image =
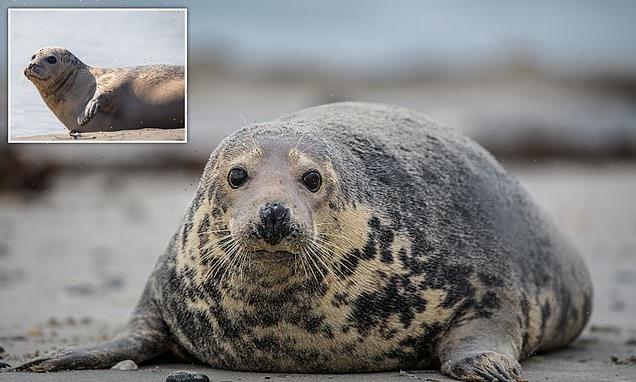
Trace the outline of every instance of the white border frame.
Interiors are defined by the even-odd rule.
[[[150,143],[175,143],[184,144],[188,142],[188,8],[169,7],[153,8],[154,7],[141,8],[137,7],[123,8],[72,7],[68,8],[60,7],[30,8],[10,7],[7,10],[7,143],[11,144],[16,143],[38,144],[42,143],[46,144],[50,143],[65,144],[100,144],[123,143],[141,144]],[[56,140],[51,141],[39,140],[12,140],[11,135],[11,55],[11,15],[12,11],[20,12],[39,11],[183,11],[185,19],[184,28],[185,59],[184,64],[184,81],[185,79],[184,100],[185,104],[184,111],[184,140],[123,140],[119,141],[103,140],[64,140],[60,141]]]

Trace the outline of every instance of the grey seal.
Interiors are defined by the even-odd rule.
[[[304,110],[271,122],[247,126],[223,140],[209,158],[190,207],[153,272],[126,329],[109,342],[57,351],[17,366],[17,370],[46,371],[87,368],[106,368],[126,358],[141,363],[167,352],[217,368],[237,370],[304,373],[342,373],[435,368],[457,379],[471,381],[523,381],[519,361],[533,354],[564,347],[578,337],[591,313],[592,287],[586,267],[574,248],[520,186],[485,149],[452,129],[439,126],[417,112],[393,106],[358,103],[337,103]]]
[[[109,131],[149,128],[175,129],[185,127],[185,74],[183,66],[161,65],[153,65],[119,68],[101,68],[88,66],[68,50],[60,47],[45,47],[36,51],[24,71],[25,76],[35,85],[45,103],[70,132],[86,132]]]

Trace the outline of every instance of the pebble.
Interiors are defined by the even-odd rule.
[[[120,362],[113,366],[112,367],[111,369],[115,369],[125,371],[137,370],[138,368],[137,364],[134,361],[130,360],[125,360]]]
[[[616,356],[611,356],[611,360],[614,364],[619,365],[632,365],[636,364],[636,356],[632,355],[630,357],[626,358],[620,358]]]
[[[0,360],[0,369],[9,368],[11,367],[8,363],[2,362]]]
[[[166,382],[209,382],[209,378],[206,375],[194,372],[180,370],[174,372],[167,376]]]

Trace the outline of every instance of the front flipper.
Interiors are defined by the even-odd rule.
[[[150,297],[151,291],[147,287],[141,300],[123,332],[111,340],[90,346],[82,346],[67,348],[45,354],[7,371],[21,371],[44,372],[75,369],[98,369],[109,368],[123,360],[132,360],[138,364],[156,357],[169,350],[172,346],[169,337],[169,330],[160,315],[156,305]]]
[[[98,369],[109,368],[121,361],[129,359],[141,363],[162,353],[165,349],[162,343],[136,335],[130,335],[93,345],[67,348],[45,354],[16,367],[15,371],[47,372],[63,370],[80,369]]]
[[[505,327],[497,320],[474,319],[462,323],[457,327],[452,328],[447,331],[440,342],[439,354],[442,365],[441,369],[442,373],[457,379],[465,381],[511,382],[524,381],[521,367],[517,360],[518,354],[518,347],[513,339],[515,329],[512,325]]]
[[[94,97],[88,102],[82,114],[77,117],[77,121],[80,126],[82,126],[86,124],[100,112],[107,111],[110,107],[111,101],[110,103],[109,91],[104,91],[100,93],[96,93]]]

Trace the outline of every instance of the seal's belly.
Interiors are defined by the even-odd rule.
[[[433,351],[435,330],[420,334],[387,330],[386,336],[350,334],[341,333],[337,336],[327,332],[308,333],[304,328],[289,324],[285,324],[267,328],[254,328],[240,337],[235,339],[225,338],[219,340],[219,353],[211,358],[202,360],[215,368],[241,370],[279,372],[325,372],[338,373],[427,368],[436,362]]]
[[[351,303],[338,306],[317,304],[315,299],[313,307],[296,302],[266,309],[245,309],[246,304],[237,309],[237,305],[211,307],[206,303],[190,304],[190,309],[181,309],[183,315],[172,326],[179,341],[195,358],[216,368],[227,369],[278,372],[331,372],[335,373],[427,368],[437,363],[436,342],[452,312],[430,303],[426,309],[413,309],[413,315],[406,317],[402,314],[405,310],[393,311],[391,307],[372,304],[362,316]]]
[[[344,285],[336,281],[330,281],[325,289],[309,290],[301,284],[292,292],[277,294],[260,294],[261,289],[249,287],[199,290],[187,294],[191,299],[174,299],[174,307],[166,310],[167,321],[181,344],[196,358],[217,368],[279,372],[352,372],[423,368],[437,362],[436,340],[453,315],[453,307],[444,305],[448,290],[434,289],[418,281],[422,276],[410,276],[408,284],[405,279],[398,283],[395,278],[377,277],[363,289],[352,283]],[[181,313],[174,317],[175,310]],[[387,267],[387,271],[397,272]]]

